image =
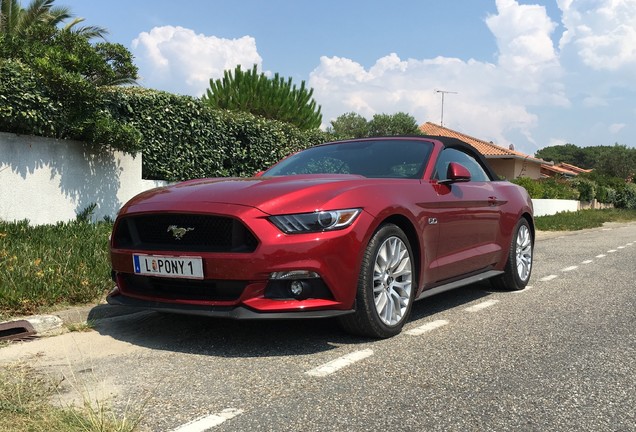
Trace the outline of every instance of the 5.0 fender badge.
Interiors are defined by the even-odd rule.
[[[187,228],[179,227],[175,225],[171,225],[167,228],[167,232],[172,232],[173,237],[177,240],[181,240],[186,233],[195,229],[193,228]]]

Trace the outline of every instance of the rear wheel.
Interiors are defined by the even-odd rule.
[[[530,278],[533,260],[533,246],[534,244],[529,223],[525,218],[521,218],[518,222],[515,228],[510,247],[508,259],[503,274],[491,280],[494,287],[498,289],[514,291],[524,289]]]
[[[413,281],[415,276],[412,251],[407,237],[400,228],[392,224],[387,224],[380,227],[371,239],[365,251],[359,275],[356,299],[356,312],[340,318],[341,326],[348,332],[360,335],[381,338],[391,337],[399,333],[408,317],[412,306],[415,289]]]

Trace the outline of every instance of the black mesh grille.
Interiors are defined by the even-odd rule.
[[[124,293],[141,295],[158,299],[175,300],[175,299],[188,300],[213,301],[235,301],[240,297],[247,283],[244,281],[223,281],[179,279],[143,276],[128,274],[120,274],[119,279]]]
[[[126,249],[188,251],[215,252],[252,252],[256,247],[258,242],[251,232],[238,220],[226,217],[208,215],[186,214],[166,214],[162,213],[127,217],[120,220],[114,234],[114,243],[115,247]]]

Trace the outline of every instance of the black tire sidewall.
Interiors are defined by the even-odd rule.
[[[532,257],[534,254],[534,240],[532,237],[532,231],[530,230],[530,226],[528,222],[525,218],[521,218],[517,224],[514,231],[514,235],[512,239],[509,253],[510,253],[508,265],[509,267],[510,275],[514,282],[515,288],[517,290],[523,289],[528,283],[531,276],[532,269],[532,265],[531,265],[529,274],[527,280],[522,280],[519,275],[517,269],[517,257],[516,248],[518,236],[522,226],[525,226],[530,234],[531,240]]]
[[[389,337],[399,333],[410,314],[416,288],[416,279],[414,259],[409,240],[401,229],[397,226],[393,224],[385,224],[380,227],[373,236],[368,245],[364,255],[360,271],[358,286],[358,297],[364,310],[370,325],[375,330],[372,332],[381,337]],[[393,325],[387,325],[381,319],[377,311],[373,290],[373,269],[380,246],[391,237],[397,237],[405,244],[408,251],[411,265],[411,289],[409,301],[407,308],[400,321]]]

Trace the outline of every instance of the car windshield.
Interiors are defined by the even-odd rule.
[[[370,140],[342,142],[316,146],[297,153],[282,161],[265,172],[264,176],[280,176],[310,174],[353,174],[371,178],[405,178],[416,179],[421,178],[432,148],[432,143],[420,140],[394,139]]]

